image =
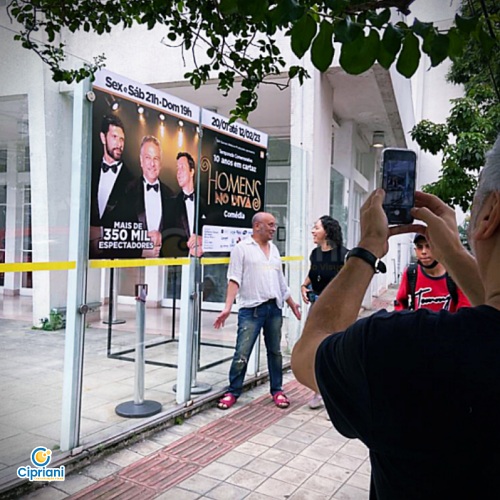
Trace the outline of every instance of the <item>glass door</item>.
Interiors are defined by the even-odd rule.
[[[31,187],[26,185],[23,188],[22,213],[23,226],[22,237],[22,262],[32,262],[32,243],[31,220]],[[30,294],[33,288],[32,281],[32,272],[23,272],[21,278],[21,288],[25,294]]]

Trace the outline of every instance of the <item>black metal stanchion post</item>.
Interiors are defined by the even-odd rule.
[[[172,322],[171,339],[173,340],[175,339],[176,317],[176,313],[177,281],[177,273],[179,268],[177,267],[173,267],[173,283],[172,290],[173,288],[172,301]]]
[[[118,286],[114,279],[114,268],[110,268],[110,277],[109,284],[110,282],[109,291],[109,298],[108,319],[103,321],[104,324],[122,324],[126,322],[125,320],[116,318],[116,308],[118,292]],[[108,338],[110,338],[111,332],[111,327],[108,330]]]
[[[134,400],[125,402],[118,405],[114,410],[118,415],[123,417],[136,418],[152,416],[160,412],[162,407],[161,403],[149,400],[144,400],[144,383],[145,361],[145,307],[147,292],[147,284],[136,284],[136,338],[135,361],[135,381]]]

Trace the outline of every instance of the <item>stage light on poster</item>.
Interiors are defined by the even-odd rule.
[[[184,137],[184,132],[183,128],[184,126],[184,122],[181,120],[178,121],[179,126],[178,137],[178,146],[180,149],[183,145]]]
[[[137,111],[139,115],[143,115],[145,111],[144,107],[141,105],[140,104],[137,108]]]
[[[110,95],[106,97],[106,101],[111,110],[114,112],[118,110],[120,106],[120,103],[111,95]]]
[[[160,113],[159,116],[159,120],[162,122],[164,122],[166,118],[164,114],[162,113]]]

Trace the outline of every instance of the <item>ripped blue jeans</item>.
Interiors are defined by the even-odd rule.
[[[282,311],[273,299],[253,308],[240,308],[238,315],[238,327],[236,347],[229,374],[230,385],[228,391],[236,397],[241,395],[244,378],[247,370],[249,356],[262,328],[267,353],[267,357],[270,380],[270,393],[274,394],[282,389],[282,364],[281,341]]]

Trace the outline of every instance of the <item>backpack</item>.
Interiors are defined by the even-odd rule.
[[[408,310],[414,310],[415,300],[415,295],[417,276],[417,271],[418,263],[411,263],[407,269],[407,276],[410,292],[410,296],[408,306]],[[448,290],[451,296],[453,302],[456,304],[458,303],[458,298],[457,285],[447,273],[446,275],[446,281]]]

